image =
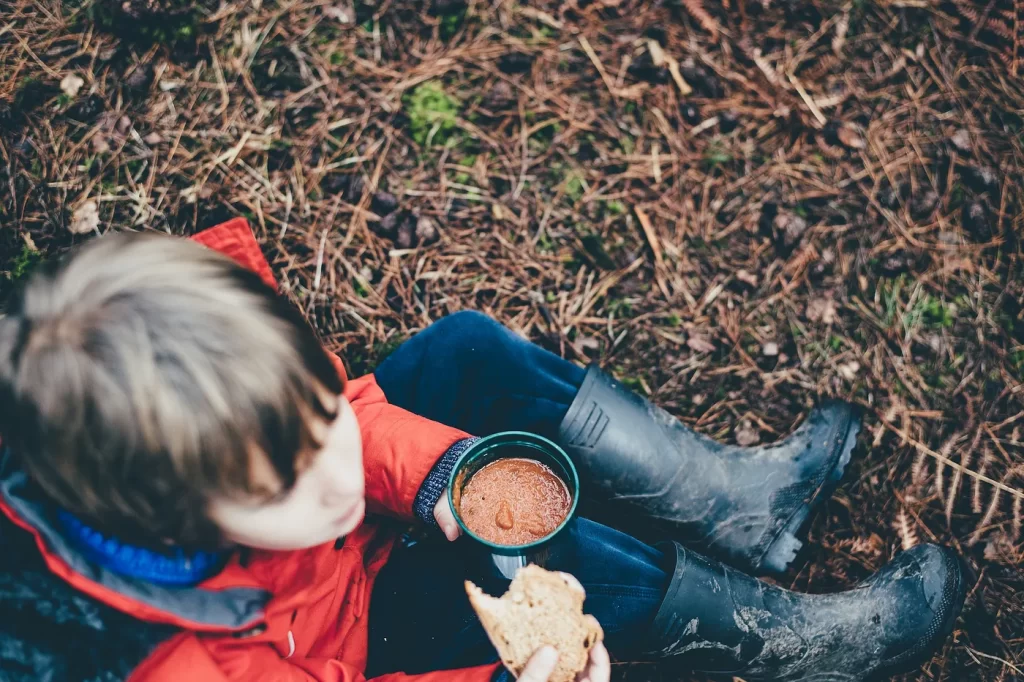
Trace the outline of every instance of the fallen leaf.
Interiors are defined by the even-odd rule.
[[[809,321],[816,322],[821,322],[827,325],[831,324],[835,321],[837,313],[835,302],[831,298],[818,297],[810,300],[807,305],[806,312],[806,316]]]
[[[758,444],[761,440],[759,432],[755,429],[749,420],[742,420],[739,425],[735,430],[735,436],[737,444],[744,447],[752,446]]]
[[[75,234],[86,234],[96,231],[99,225],[99,216],[97,203],[93,200],[88,200],[73,211],[71,222],[68,226],[69,231]]]
[[[94,153],[101,154],[108,152],[110,149],[110,145],[105,136],[101,134],[96,134],[91,141],[91,145]]]
[[[836,24],[836,28],[835,35],[832,41],[832,49],[837,56],[841,56],[842,50],[845,45],[849,27],[850,15],[849,11],[845,11]]]
[[[772,224],[774,233],[777,239],[785,248],[790,249],[795,247],[809,227],[808,223],[803,217],[787,211],[780,211],[774,219]]]
[[[432,243],[438,240],[439,236],[438,230],[433,220],[425,216],[421,216],[418,220],[415,227],[415,232],[417,239],[420,244],[427,245]]]
[[[709,353],[715,350],[715,345],[704,337],[700,336],[690,336],[686,342],[689,348],[696,352],[703,353]]]
[[[752,287],[757,287],[759,279],[756,275],[742,269],[737,271],[735,275],[738,280],[747,284]]]
[[[848,381],[853,381],[856,377],[861,367],[859,363],[855,361],[852,361],[847,363],[841,364],[837,367],[838,372],[842,378]]]
[[[85,83],[84,79],[75,74],[69,74],[61,80],[60,85],[61,90],[69,97],[75,97]]]
[[[335,19],[340,23],[346,25],[354,23],[356,15],[355,11],[351,3],[343,3],[334,6],[328,7],[323,10],[325,16]]]
[[[837,137],[841,143],[847,147],[854,149],[862,149],[866,147],[866,142],[858,131],[853,127],[848,124],[842,124],[837,131]]]
[[[600,341],[594,337],[586,336],[580,336],[573,344],[575,350],[581,354],[590,357],[595,357],[600,352]]]
[[[153,132],[143,137],[145,143],[151,146],[160,144],[162,141],[162,137],[157,132]]]
[[[969,153],[972,149],[971,139],[969,131],[965,129],[959,129],[951,136],[950,140],[954,147],[958,150],[964,153]]]

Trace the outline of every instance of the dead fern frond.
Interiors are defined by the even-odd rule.
[[[957,8],[960,14],[970,21],[971,23],[976,25],[980,19],[980,15],[972,5],[964,0],[954,0],[954,4]]]
[[[877,534],[873,534],[868,537],[858,537],[850,542],[849,551],[850,554],[863,556],[871,558],[876,558],[880,556],[882,551],[883,542]]]
[[[895,529],[900,537],[902,549],[905,551],[910,549],[919,544],[919,539],[915,529],[909,520],[905,510],[901,509],[898,514],[895,525]]]
[[[1020,540],[1022,536],[1021,533],[1024,526],[1024,501],[1019,497],[1014,497],[1011,507],[1011,522],[1013,530],[1013,540]],[[1024,464],[1020,464],[1010,470],[1003,481],[1009,485],[1019,484],[1024,481]]]
[[[682,4],[687,11],[696,22],[710,34],[712,40],[717,41],[721,30],[719,23],[707,11],[704,7],[702,0],[682,0]]]
[[[981,514],[983,509],[982,492],[982,479],[978,478],[974,478],[972,488],[972,513],[977,514]],[[991,450],[987,447],[984,449],[978,471],[982,476],[987,476],[988,468],[992,460]]]
[[[923,486],[926,480],[928,473],[927,465],[932,461],[924,451],[918,451],[912,466],[912,473],[911,477],[912,483],[916,486]]]
[[[953,478],[946,495],[946,505],[945,510],[947,523],[951,524],[955,504],[960,497],[961,488],[963,481],[964,471],[970,469],[974,452],[980,441],[983,433],[982,429],[978,428],[971,443],[961,456],[961,468],[954,469]],[[953,449],[954,440],[951,439],[940,451],[945,457],[949,457]]]
[[[1014,0],[1013,17],[1014,36],[1013,47],[1013,62],[1011,69],[1013,75],[1017,75],[1017,68],[1022,55],[1022,43],[1024,43],[1024,27],[1022,27],[1022,15],[1024,15],[1024,0]]]
[[[1012,508],[1012,524],[1014,535],[1014,537],[1021,538],[1022,526],[1022,516],[1024,512],[1024,502],[1019,498],[1014,498]]]
[[[1013,27],[1001,18],[991,17],[984,23],[984,29],[1009,42],[1014,42],[1015,38],[1015,32]]]
[[[985,534],[989,529],[999,510],[1002,496],[1002,491],[999,489],[992,489],[992,496],[984,515],[977,525],[975,530],[972,534],[968,544],[973,545],[977,543]]]
[[[848,64],[848,61],[837,56],[831,53],[825,53],[819,59],[812,62],[807,62],[807,67],[800,70],[800,77],[809,81],[820,81],[833,72],[841,72],[844,67]]]

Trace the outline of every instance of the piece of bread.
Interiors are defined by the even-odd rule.
[[[572,682],[587,665],[590,649],[603,638],[603,630],[596,619],[582,611],[585,594],[576,581],[567,581],[563,575],[531,565],[519,570],[505,595],[500,598],[489,596],[471,582],[466,581],[466,589],[471,603],[507,669],[518,677],[533,654],[545,646],[553,646],[559,653],[558,663],[548,682]]]

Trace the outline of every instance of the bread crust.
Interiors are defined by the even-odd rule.
[[[560,573],[547,571],[535,564],[520,569],[505,595],[499,598],[488,595],[470,581],[466,581],[466,589],[471,603],[506,668],[518,677],[534,653],[545,646],[553,646],[559,653],[558,663],[548,682],[573,682],[578,674],[586,667],[590,651],[595,644],[603,640],[603,630],[595,617],[582,613],[585,594],[576,582],[568,580]]]

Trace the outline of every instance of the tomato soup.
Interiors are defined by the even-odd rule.
[[[459,513],[466,527],[481,538],[498,545],[511,546],[525,545],[546,537],[565,520],[573,502],[566,484],[548,467],[532,459],[520,458],[505,458],[489,463],[474,473],[462,489],[457,502]]]

